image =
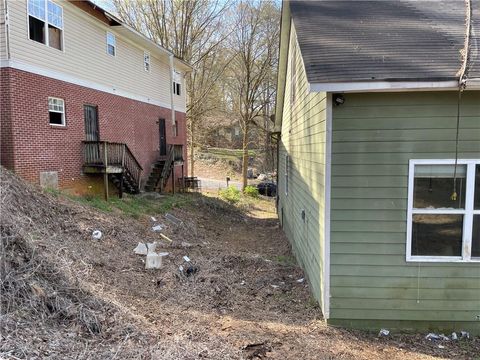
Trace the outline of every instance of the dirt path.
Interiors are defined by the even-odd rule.
[[[321,311],[312,299],[301,269],[296,265],[288,243],[278,225],[271,200],[260,200],[247,214],[211,196],[192,194],[187,204],[170,212],[178,221],[170,221],[162,214],[153,213],[134,219],[121,213],[106,213],[64,198],[42,193],[12,176],[2,177],[2,187],[7,189],[2,199],[2,246],[6,253],[6,273],[2,273],[2,309],[0,325],[0,359],[238,359],[261,358],[286,359],[421,359],[443,358],[471,359],[480,353],[480,342],[478,338],[467,341],[437,344],[424,339],[424,335],[392,335],[387,338],[379,338],[374,334],[327,327],[322,319]],[[133,250],[138,242],[159,242],[158,250],[170,252],[161,271],[145,271],[144,256],[134,255]],[[174,242],[165,241],[158,232],[152,232],[152,215],[164,226],[163,233]],[[180,273],[179,266],[188,267],[182,256],[188,256],[193,266],[190,277]],[[92,230],[101,230],[103,235],[100,241],[92,238]],[[152,198],[151,202],[162,202],[162,198]]]

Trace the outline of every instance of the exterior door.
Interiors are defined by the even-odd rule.
[[[97,107],[90,105],[84,105],[85,138],[87,142],[88,141],[99,142],[100,140],[99,132],[98,115]],[[101,154],[100,143],[86,143],[84,149],[85,163],[90,164],[101,164],[102,160],[100,154]]]
[[[98,116],[97,106],[88,105],[84,105],[84,109],[85,131],[86,141],[100,141],[99,131]]]
[[[160,118],[162,119],[159,119],[159,146],[160,156],[166,156],[167,154],[167,147],[166,134],[165,119]]]

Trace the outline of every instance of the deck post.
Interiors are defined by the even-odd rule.
[[[173,194],[175,194],[175,167],[176,166],[172,165],[172,186]]]
[[[104,142],[104,191],[105,201],[108,201],[109,194],[108,193],[108,174],[107,170],[108,164],[107,142]]]

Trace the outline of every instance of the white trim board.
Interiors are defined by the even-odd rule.
[[[424,82],[420,81],[416,82],[412,81],[400,82],[378,81],[365,82],[325,83],[309,83],[309,92],[379,92],[412,91],[425,91],[429,90],[446,91],[458,90],[458,81],[452,80],[454,81],[428,81]],[[480,90],[480,82],[470,81],[467,87],[467,90]]]
[[[414,175],[415,165],[455,165],[455,159],[411,159],[409,163],[408,188],[407,217],[406,244],[406,262],[439,262],[443,263],[448,262],[475,263],[480,262],[480,258],[471,258],[473,233],[473,215],[480,215],[480,210],[474,210],[474,203],[475,166],[480,165],[480,159],[457,159],[457,165],[467,165],[465,200],[465,209],[417,209],[413,208],[414,185]],[[411,255],[412,245],[412,218],[414,214],[459,214],[464,215],[463,222],[462,255],[457,257],[455,256],[425,256]]]
[[[326,132],[325,175],[325,195],[324,236],[324,272],[323,307],[322,311],[325,319],[329,319],[330,315],[330,221],[331,217],[330,213],[331,209],[331,166],[332,144],[332,121],[333,117],[332,94],[327,92],[326,97]]]
[[[142,102],[162,107],[167,109],[171,109],[171,103],[160,101],[143,96],[134,94],[124,90],[118,89],[113,86],[109,86],[86,80],[61,72],[43,68],[20,61],[16,60],[0,60],[0,68],[9,67],[58,80],[63,81],[88,88]],[[179,107],[174,110],[185,113],[186,111],[185,107]]]

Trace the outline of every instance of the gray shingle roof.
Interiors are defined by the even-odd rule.
[[[462,62],[460,51],[464,46],[466,5],[464,0],[438,0],[434,1],[416,0],[362,1],[355,0],[313,1],[294,0],[290,2],[291,12],[307,74],[310,83],[348,82],[385,80],[390,81],[443,81],[457,79]],[[479,58],[480,38],[480,0],[472,0],[473,31],[469,77],[480,78],[480,62]]]

